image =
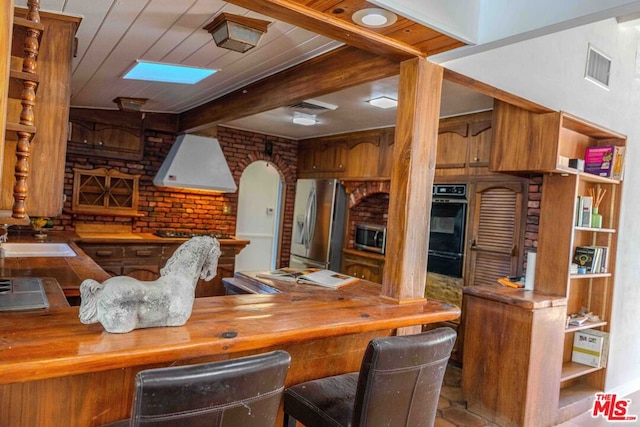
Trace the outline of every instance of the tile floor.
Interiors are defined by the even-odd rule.
[[[446,372],[440,396],[437,416],[434,427],[492,427],[497,425],[481,417],[466,410],[466,403],[462,397],[460,386],[461,382],[461,369],[450,364]],[[631,399],[630,411],[629,415],[637,415],[639,418],[638,422],[610,422],[601,417],[593,418],[590,413],[585,413],[556,427],[604,427],[608,426],[625,427],[640,426],[640,392],[639,391],[625,398]]]

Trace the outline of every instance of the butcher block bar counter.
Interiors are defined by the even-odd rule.
[[[66,307],[62,304],[44,310],[0,313],[0,365],[2,369],[0,380],[0,425],[59,425],[62,419],[67,426],[86,426],[97,425],[127,417],[131,408],[135,373],[145,368],[227,359],[279,349],[287,350],[292,355],[292,364],[287,379],[289,385],[316,378],[357,370],[367,342],[374,337],[391,334],[397,328],[455,319],[461,314],[457,307],[433,300],[403,304],[391,303],[380,297],[381,285],[363,281],[337,290],[317,289],[307,286],[301,287],[299,292],[198,298],[195,302],[192,315],[185,326],[133,330],[126,334],[108,334],[100,324],[82,325],[78,318],[78,307]]]

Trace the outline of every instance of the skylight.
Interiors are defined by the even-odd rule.
[[[217,72],[219,70],[173,64],[152,62],[137,60],[136,63],[122,78],[126,79],[141,80],[170,83],[189,84],[195,84]]]

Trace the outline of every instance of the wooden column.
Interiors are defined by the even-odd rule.
[[[438,130],[443,69],[421,58],[414,58],[401,63],[393,163],[390,193],[386,258],[383,280],[383,296],[401,303],[410,302],[423,299],[425,287],[430,213],[436,153],[437,134]]]

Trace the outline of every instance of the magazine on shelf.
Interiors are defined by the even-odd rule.
[[[360,279],[330,270],[314,268],[305,269],[282,268],[275,270],[256,274],[259,277],[275,280],[280,280],[320,286],[330,288],[336,289],[356,282]]]
[[[585,172],[604,177],[622,180],[624,169],[625,146],[595,146],[593,147],[587,147],[585,154],[584,171]]]

